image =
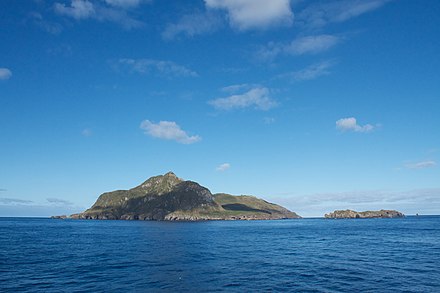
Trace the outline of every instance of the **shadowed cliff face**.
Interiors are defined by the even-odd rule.
[[[266,219],[299,218],[299,216],[277,205],[269,203],[251,196],[235,196],[223,194],[214,195],[206,188],[195,182],[182,180],[173,173],[169,173],[150,178],[140,185],[129,190],[119,190],[102,194],[91,208],[82,213],[70,216],[73,218],[90,219],[170,220],[212,220],[235,219]]]

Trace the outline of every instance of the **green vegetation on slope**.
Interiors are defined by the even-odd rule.
[[[179,179],[174,173],[170,172],[164,175],[152,177],[140,185],[130,190],[119,190],[102,194],[91,208],[80,214],[72,215],[73,218],[94,219],[129,219],[152,220],[205,220],[248,219],[266,219],[299,218],[298,215],[282,207],[251,196],[236,196],[225,194],[212,195],[208,189],[195,182]]]

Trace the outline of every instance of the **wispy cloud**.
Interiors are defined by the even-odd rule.
[[[6,80],[11,78],[12,74],[11,70],[7,68],[0,68],[0,80]]]
[[[127,29],[137,28],[143,26],[144,24],[130,15],[128,8],[132,8],[135,7],[141,3],[141,1],[117,1],[93,2],[86,0],[72,0],[69,5],[62,3],[54,3],[54,10],[58,15],[70,17],[78,21],[88,19],[93,19],[104,22],[105,21],[116,23]]]
[[[221,88],[221,91],[232,94],[242,91],[248,90],[257,87],[261,87],[257,84],[249,84],[246,83],[242,84],[236,84],[228,86]]]
[[[93,131],[89,128],[86,128],[82,130],[81,133],[82,136],[89,137],[93,135]]]
[[[232,166],[228,163],[224,163],[220,165],[215,169],[218,171],[223,172],[229,169]]]
[[[369,190],[361,191],[340,192],[332,193],[320,193],[303,196],[294,200],[298,203],[314,205],[324,205],[327,203],[339,203],[354,204],[375,203],[379,202],[386,203],[392,203],[408,201],[409,202],[423,201],[440,203],[440,188],[434,188],[430,189],[421,189],[406,191]]]
[[[257,51],[256,55],[257,59],[265,61],[270,61],[274,59],[280,55],[295,55],[295,56],[307,54],[315,54],[323,52],[330,49],[336,45],[342,40],[339,36],[324,34],[320,35],[300,37],[294,40],[289,43],[270,43],[266,46]]]
[[[438,213],[440,206],[440,188],[429,188],[427,189],[419,189],[403,191],[377,190],[371,190],[325,193],[320,193],[298,196],[293,194],[289,195],[286,193],[281,197],[277,197],[275,201],[288,207],[302,215],[311,216],[322,216],[327,213],[336,209],[352,209],[360,211],[369,210],[388,209],[396,209],[408,213]]]
[[[90,2],[86,0],[72,0],[70,6],[60,3],[55,3],[54,6],[55,12],[61,15],[65,15],[73,18],[78,20],[82,19],[86,19],[91,17],[95,15],[96,13],[94,5]]]
[[[71,46],[67,44],[58,44],[48,48],[46,51],[49,55],[56,56],[68,57],[72,56],[73,52],[73,50]]]
[[[227,13],[229,21],[231,27],[240,31],[252,30],[253,29],[266,29],[277,26],[290,26],[293,22],[293,13],[291,9],[289,0],[273,0],[269,1],[265,0],[205,0],[205,4],[208,9],[218,9],[225,10]]]
[[[106,3],[112,6],[119,7],[125,9],[133,8],[137,7],[141,4],[144,3],[148,3],[152,1],[153,0],[105,0]]]
[[[18,205],[26,205],[31,204],[34,202],[30,200],[17,199],[15,198],[0,198],[0,204],[4,204],[9,205],[13,204],[13,205],[17,204]]]
[[[220,67],[215,69],[219,72],[231,74],[242,74],[250,70],[248,69],[250,68],[242,67]]]
[[[158,123],[154,123],[148,120],[144,120],[139,127],[144,130],[147,135],[158,138],[168,140],[173,140],[180,143],[185,144],[191,144],[200,141],[201,137],[197,135],[189,135],[183,130],[181,128],[176,122],[170,121],[161,121]]]
[[[62,32],[63,28],[61,24],[49,21],[43,18],[42,14],[37,12],[31,12],[29,15],[29,19],[38,27],[43,30],[51,34],[56,35],[60,34]]]
[[[69,215],[73,213],[77,213],[84,210],[84,207],[79,207],[70,201],[56,198],[48,198],[43,202],[37,202],[29,200],[20,199],[12,198],[0,198],[0,215],[10,217],[21,217],[23,216],[28,217],[32,216],[41,217],[48,217],[54,215],[59,215],[64,214]]]
[[[56,198],[47,198],[46,200],[51,204],[57,205],[68,206],[72,206],[75,205],[71,202],[67,200]]]
[[[407,164],[404,166],[408,169],[423,169],[435,167],[437,164],[435,161],[431,160],[426,160],[428,161],[423,161],[412,163]]]
[[[208,103],[218,109],[223,110],[229,110],[252,107],[256,109],[263,110],[269,110],[277,105],[276,101],[270,97],[270,90],[265,87],[256,87],[242,94],[237,94],[222,98],[219,98],[211,100]]]
[[[195,71],[191,70],[184,66],[175,63],[171,61],[158,60],[148,59],[119,59],[117,63],[116,62],[116,67],[122,69],[127,69],[130,71],[140,73],[142,74],[155,73],[162,76],[171,77],[197,77],[198,75]]]
[[[430,148],[432,149],[429,149],[425,152],[428,154],[432,154],[439,153],[440,151],[440,149],[436,148]]]
[[[352,18],[357,17],[365,13],[375,10],[379,8],[391,0],[342,0],[340,1],[322,1],[311,4],[297,14],[297,23],[309,28],[320,28],[330,23],[344,22]]]
[[[341,131],[348,131],[359,132],[363,133],[370,132],[375,129],[375,126],[371,125],[372,124],[359,125],[357,122],[356,118],[352,117],[348,118],[343,118],[336,121],[336,128]]]
[[[328,61],[318,62],[320,63],[315,63],[300,70],[290,72],[279,75],[278,78],[286,78],[295,81],[301,81],[312,80],[317,78],[321,76],[330,74],[330,70],[329,69],[335,65],[335,61],[331,60],[326,60]]]
[[[325,51],[331,48],[337,44],[341,40],[340,37],[332,35],[327,35],[322,35],[302,37],[297,39],[293,41],[288,45],[284,48],[285,52],[289,54],[296,55],[301,55],[310,53],[314,54]]]
[[[9,205],[33,205],[37,204],[34,201],[21,199],[13,198],[0,198],[0,204]],[[49,204],[62,205],[66,206],[70,206],[74,205],[73,203],[67,200],[65,200],[57,198],[48,198],[46,199]]]
[[[275,121],[275,118],[271,117],[264,117],[263,120],[264,123],[268,125],[271,124],[275,123],[276,119]]]
[[[181,35],[192,37],[203,34],[215,31],[221,27],[223,23],[223,19],[216,14],[209,12],[198,12],[182,16],[176,23],[172,23],[168,24],[162,33],[162,37],[167,40],[173,39]]]
[[[144,26],[143,22],[132,17],[127,11],[116,8],[110,7],[102,7],[97,10],[96,19],[99,21],[103,22],[107,21],[119,24],[120,25],[127,30],[139,28]]]

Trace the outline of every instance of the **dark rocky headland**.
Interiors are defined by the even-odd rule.
[[[331,213],[327,214],[325,214],[325,218],[340,219],[347,219],[368,218],[400,218],[405,216],[404,214],[395,210],[387,210],[371,211],[367,211],[359,212],[347,209],[348,210],[337,210]]]
[[[213,194],[206,188],[195,182],[182,180],[170,171],[164,175],[155,176],[150,178],[140,185],[129,190],[120,190],[104,193],[99,197],[93,206],[82,213],[74,214],[69,217],[75,219],[112,219],[135,220],[176,220],[186,221],[209,220],[245,220],[290,219],[301,217],[283,207],[252,196],[243,195],[237,196],[226,194]]]

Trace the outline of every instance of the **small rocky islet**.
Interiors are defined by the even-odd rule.
[[[81,213],[72,215],[66,218],[79,219],[142,220],[194,221],[205,220],[257,220],[280,219],[295,219],[301,217],[285,208],[253,196],[246,195],[236,196],[224,193],[212,194],[210,190],[193,181],[187,181],[177,177],[174,173],[170,172],[166,174],[152,177],[138,186],[128,190],[120,190],[104,193],[100,196],[92,207]],[[67,217],[59,216],[54,218],[62,219]]]
[[[348,210],[335,210],[334,212],[327,214],[325,214],[325,218],[332,219],[353,219],[374,218],[401,218],[405,216],[404,214],[398,211],[394,210],[389,210],[369,211],[357,212],[357,211],[346,209]]]

